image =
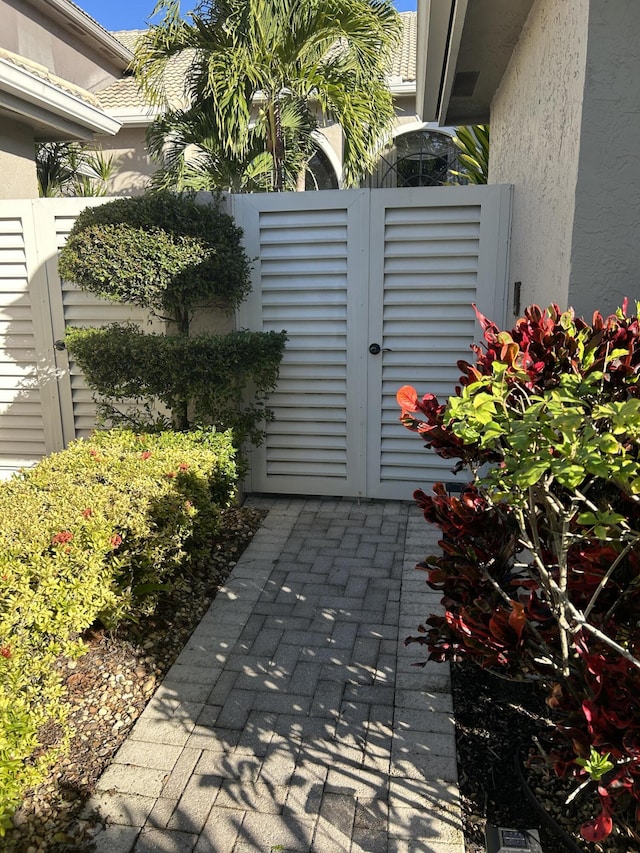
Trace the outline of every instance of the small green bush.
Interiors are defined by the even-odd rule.
[[[63,749],[68,738],[64,723],[67,712],[57,661],[60,655],[76,655],[82,653],[81,633],[99,618],[109,625],[151,609],[160,589],[167,589],[175,572],[186,560],[201,557],[219,527],[220,507],[231,503],[236,479],[234,452],[230,435],[211,432],[144,434],[118,430],[98,433],[89,441],[80,441],[0,486],[0,755],[0,834],[10,826],[10,818],[25,789],[39,782],[58,749]],[[54,750],[39,749],[39,732],[54,723],[61,734]]]
[[[212,306],[232,311],[250,291],[249,262],[241,244],[241,231],[230,216],[222,211],[219,203],[197,204],[192,196],[171,194],[167,192],[116,200],[100,206],[88,208],[79,215],[59,258],[59,271],[64,278],[101,297],[146,307],[179,322],[181,313]]]
[[[193,423],[210,423],[220,430],[233,429],[236,447],[247,439],[258,445],[265,433],[261,425],[272,417],[264,402],[268,392],[275,388],[286,339],[286,333],[237,331],[222,335],[201,335],[192,337],[149,334],[130,324],[113,324],[104,328],[67,329],[65,343],[82,370],[89,386],[98,394],[100,415],[114,422],[123,417],[122,405],[136,400],[139,418],[143,410],[151,411],[155,400],[161,400],[171,412],[179,411],[184,402],[187,406],[188,418],[185,427]],[[254,392],[246,395],[247,388]]]

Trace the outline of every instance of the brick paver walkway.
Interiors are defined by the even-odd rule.
[[[427,551],[436,550],[435,535],[410,503],[339,500],[251,498],[251,504],[269,508],[268,517],[103,777],[91,802],[107,820],[107,828],[97,836],[97,853],[192,853],[463,853],[448,666],[436,664],[412,669],[411,661],[425,658],[418,646],[403,647],[402,641],[438,602],[414,567]]]

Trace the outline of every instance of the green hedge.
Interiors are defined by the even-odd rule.
[[[98,432],[90,441],[78,441],[0,486],[0,756],[0,834],[10,826],[10,818],[25,789],[39,782],[54,756],[54,750],[38,755],[38,733],[49,723],[64,724],[67,709],[56,661],[61,654],[74,656],[82,653],[80,634],[99,618],[108,626],[152,608],[155,597],[185,560],[202,557],[219,527],[220,508],[231,503],[237,478],[231,434],[210,432],[137,434],[124,430]],[[62,737],[57,749],[64,748],[66,735]]]
[[[250,292],[249,261],[241,245],[242,232],[229,215],[223,212],[219,200],[199,205],[191,195],[164,192],[114,200],[103,205],[87,208],[78,217],[60,254],[59,271],[64,278],[97,295],[115,301],[130,302],[177,319],[183,311],[191,312],[202,306],[216,306],[231,312]]]
[[[142,404],[142,412],[152,409],[154,402],[159,399],[173,412],[179,411],[181,403],[188,404],[190,419],[183,425],[209,423],[222,430],[232,429],[237,447],[247,440],[259,445],[264,436],[264,423],[272,419],[272,413],[265,405],[265,398],[277,385],[279,366],[285,348],[286,336],[284,332],[258,332],[241,330],[222,335],[204,334],[192,337],[149,334],[131,324],[114,323],[103,328],[67,328],[65,339],[66,346],[82,370],[87,383],[99,396],[99,414],[111,422],[132,415],[130,411],[122,412],[122,407],[134,400]]]

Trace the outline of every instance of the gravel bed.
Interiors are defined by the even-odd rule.
[[[545,744],[545,734],[552,725],[543,696],[532,684],[510,682],[490,674],[473,663],[452,665],[452,678],[460,791],[464,825],[466,853],[485,853],[485,823],[510,828],[539,830],[543,853],[573,853],[575,848],[565,844],[560,835],[546,825],[540,811],[527,798],[521,786],[516,760],[529,754],[537,757],[529,769],[522,764],[524,777],[544,810],[580,850],[590,853],[640,853],[640,841],[617,831],[600,844],[587,843],[580,837],[579,828],[582,822],[594,817],[601,810],[593,787],[566,805],[567,798],[576,787],[576,782],[559,779],[553,771],[549,772],[540,760],[540,752],[532,746],[534,737]]]

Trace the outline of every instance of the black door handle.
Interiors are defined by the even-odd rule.
[[[369,351],[372,355],[376,355],[380,354],[382,348],[381,347],[378,343],[373,343],[369,345]]]

